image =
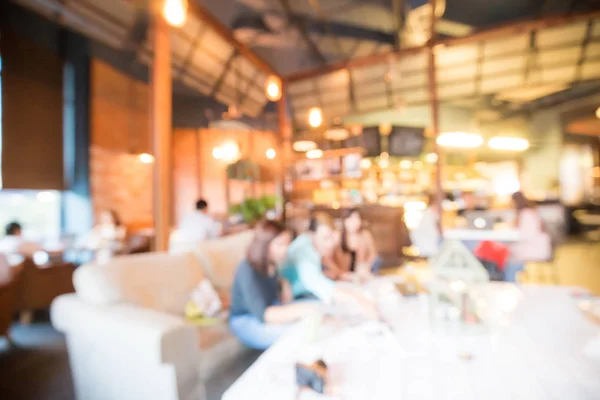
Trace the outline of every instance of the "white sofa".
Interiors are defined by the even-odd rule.
[[[229,288],[232,283],[236,266],[241,261],[252,238],[252,231],[198,244],[193,250],[170,253],[151,253],[118,257],[104,265],[89,264],[78,268],[74,275],[75,294],[61,296],[52,303],[51,320],[56,329],[65,332],[77,400],[147,400],[204,399],[204,381],[233,362],[246,350],[229,332],[226,323],[216,326],[200,328],[187,323],[183,316],[184,306],[199,281],[206,277],[217,287]]]

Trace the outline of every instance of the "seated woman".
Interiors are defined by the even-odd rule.
[[[317,309],[316,305],[308,302],[284,304],[288,299],[282,299],[282,282],[279,278],[277,271],[280,264],[285,260],[287,248],[291,241],[291,235],[278,223],[274,221],[266,221],[256,228],[255,236],[249,247],[246,259],[237,268],[232,289],[230,313],[230,328],[234,335],[243,343],[249,347],[260,350],[264,350],[273,344],[284,332],[288,324]]]
[[[346,286],[338,284],[326,276],[323,271],[323,267],[332,262],[335,249],[339,244],[339,237],[335,231],[332,217],[325,213],[315,213],[311,219],[308,232],[302,234],[295,239],[288,249],[288,255],[281,274],[290,282],[292,292],[295,298],[315,298],[327,303],[332,302],[350,304],[358,306],[358,311],[371,318],[378,318],[378,313],[374,304],[364,296],[360,290]]]
[[[348,209],[343,215],[343,227],[341,235],[341,244],[336,247],[333,256],[333,263],[324,262],[326,275],[332,279],[338,279],[343,278],[352,273],[356,273],[361,276],[369,275],[371,272],[375,272],[381,264],[372,234],[363,225],[363,219],[358,209]]]
[[[126,233],[126,227],[123,225],[119,216],[114,210],[104,210],[99,214],[98,223],[77,243],[76,247],[81,249],[99,252],[106,252],[109,254],[117,253],[124,248]]]
[[[521,192],[517,192],[512,195],[512,199],[516,210],[516,219],[515,224],[520,234],[520,238],[518,242],[511,246],[511,254],[509,262],[505,269],[505,281],[511,282],[515,282],[517,272],[523,270],[525,262],[540,262],[549,261],[552,257],[552,241],[550,236],[546,231],[541,216],[532,203]]]

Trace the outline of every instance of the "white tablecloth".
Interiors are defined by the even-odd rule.
[[[579,311],[570,295],[571,289],[554,287],[524,287],[521,300],[510,318],[504,320],[504,324],[496,323],[481,335],[463,335],[433,332],[430,328],[426,299],[401,300],[395,304],[389,301],[383,307],[395,333],[374,323],[346,329],[317,342],[309,342],[306,325],[299,324],[257,360],[223,396],[223,400],[291,400],[297,398],[294,364],[298,361],[308,362],[322,357],[329,366],[333,396],[324,396],[304,391],[299,398],[305,400],[311,399],[468,400],[522,399],[531,400],[600,400],[600,356],[593,357],[585,351],[600,334],[600,327],[590,322]],[[497,301],[510,303],[515,291],[511,285],[499,284],[493,288]]]

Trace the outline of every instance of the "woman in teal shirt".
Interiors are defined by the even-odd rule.
[[[295,298],[316,298],[326,303],[352,303],[358,305],[361,311],[368,316],[377,317],[377,312],[374,304],[370,301],[358,290],[348,287],[343,287],[325,276],[322,269],[324,259],[330,260],[334,250],[339,245],[339,236],[335,230],[332,217],[327,214],[318,212],[314,214],[310,222],[309,231],[298,236],[288,248],[287,257],[281,272],[282,276],[290,283]]]

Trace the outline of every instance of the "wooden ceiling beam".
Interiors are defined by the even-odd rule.
[[[327,65],[327,58],[323,54],[315,42],[311,37],[304,24],[300,19],[295,16],[291,8],[289,0],[279,0],[279,2],[284,11],[289,22],[295,26],[299,33],[302,38],[308,47],[314,58],[323,65]]]
[[[496,28],[474,33],[463,37],[440,39],[435,41],[435,45],[454,46],[472,43],[485,40],[499,39],[514,35],[522,34],[526,34],[539,29],[544,29],[561,26],[582,21],[586,21],[591,19],[600,18],[600,11],[592,11],[584,13],[569,15],[547,17],[542,19],[525,21],[510,24]],[[289,75],[284,78],[287,82],[292,82],[315,77],[347,68],[353,68],[379,64],[385,62],[389,62],[390,57],[400,57],[427,50],[427,46],[422,46],[404,49],[343,61],[325,66],[303,71]]]
[[[235,48],[238,53],[246,58],[258,68],[267,74],[274,75],[280,77],[280,76],[272,66],[259,56],[246,45],[235,38],[232,31],[223,24],[217,19],[202,5],[196,1],[190,1],[189,6],[190,12],[197,16],[200,20],[204,22],[228,43]]]

